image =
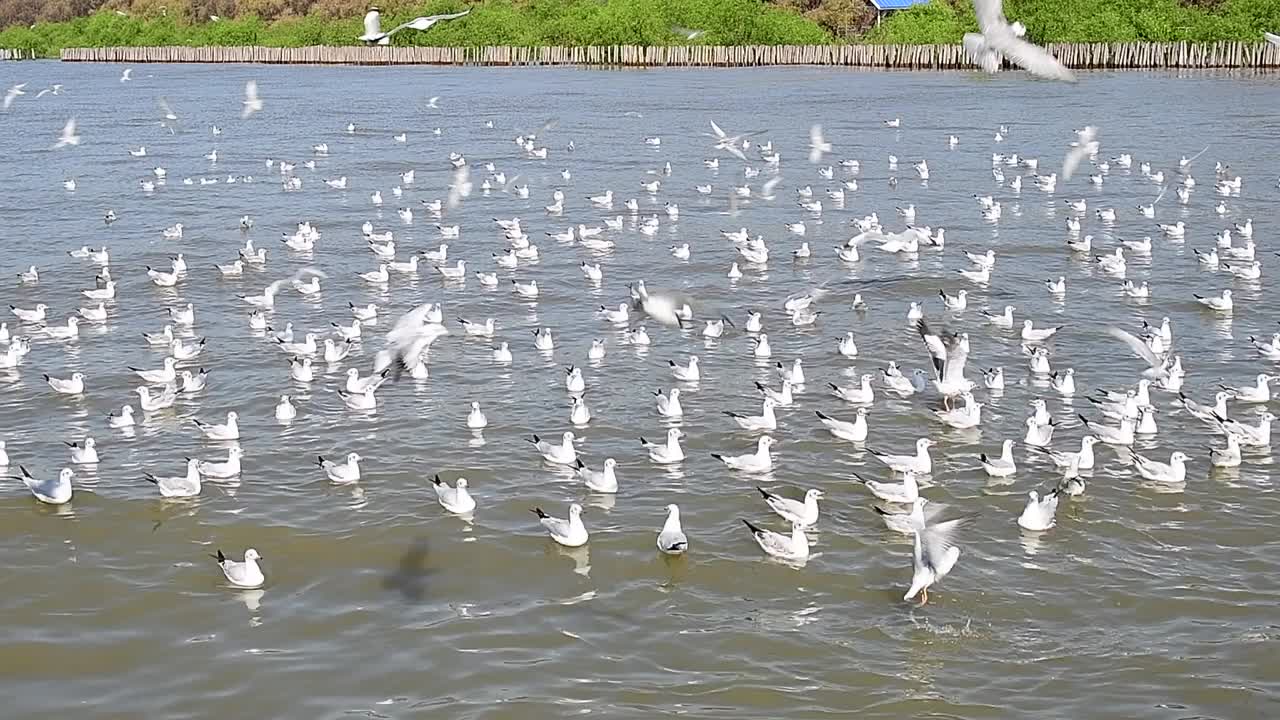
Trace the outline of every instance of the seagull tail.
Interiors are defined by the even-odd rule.
[[[544,519],[550,517],[539,507],[535,507],[530,511],[537,515],[540,519]]]
[[[745,519],[741,519],[741,522],[743,522],[753,534],[759,534],[763,532],[760,528],[756,526],[749,521]]]

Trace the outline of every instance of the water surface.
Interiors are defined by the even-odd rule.
[[[4,272],[39,265],[38,288],[5,281],[1,302],[73,313],[95,271],[65,250],[108,244],[120,290],[109,321],[68,344],[40,338],[18,371],[0,371],[0,439],[32,473],[52,474],[68,460],[62,441],[95,436],[103,463],[80,472],[71,506],[41,507],[13,480],[0,495],[0,563],[7,569],[0,674],[12,717],[336,717],[549,718],[562,716],[753,718],[897,717],[1226,718],[1274,716],[1277,565],[1271,539],[1278,517],[1269,452],[1251,454],[1239,472],[1209,472],[1206,446],[1221,439],[1158,393],[1160,433],[1136,448],[1161,459],[1178,447],[1195,457],[1184,492],[1161,492],[1142,482],[1115,450],[1102,448],[1085,497],[1062,505],[1056,529],[1028,537],[1014,524],[1029,489],[1049,489],[1059,474],[1019,446],[1013,482],[988,481],[976,456],[1020,435],[1030,400],[1043,396],[1060,425],[1054,447],[1077,448],[1089,390],[1133,383],[1142,364],[1101,331],[1170,318],[1189,373],[1185,391],[1198,399],[1269,369],[1247,342],[1280,329],[1268,279],[1252,284],[1199,268],[1192,253],[1229,224],[1253,216],[1262,264],[1270,271],[1280,136],[1276,75],[1092,73],[1075,87],[959,73],[880,73],[819,69],[628,71],[138,65],[127,85],[116,65],[2,64],[3,85],[27,81],[29,94],[0,119]],[[884,476],[865,448],[831,438],[813,411],[851,419],[855,410],[825,391],[896,360],[906,369],[927,366],[922,345],[904,322],[908,301],[922,301],[936,326],[970,331],[976,368],[1004,365],[1010,387],[986,401],[982,432],[948,432],[930,414],[936,399],[879,397],[872,411],[872,448],[905,453],[925,433],[940,439],[929,498],[981,515],[960,535],[964,556],[922,609],[903,603],[912,546],[882,528],[853,472]],[[285,357],[247,327],[243,295],[310,264],[332,276],[316,301],[283,292],[271,323],[321,332],[349,319],[347,302],[381,304],[391,316],[423,301],[442,301],[448,319],[495,317],[516,358],[509,368],[491,364],[488,343],[455,332],[432,347],[429,380],[383,387],[376,414],[348,412],[334,392],[345,365],[308,386],[289,382]],[[777,361],[803,356],[810,381],[794,406],[780,411],[775,471],[761,478],[727,472],[709,452],[745,452],[755,441],[720,413],[758,409],[753,380],[778,385],[772,362],[755,361],[740,330],[716,342],[649,323],[652,348],[632,348],[592,311],[625,300],[629,281],[689,291],[704,318],[762,310]],[[451,150],[467,155],[478,191],[445,221],[463,226],[449,253],[485,271],[506,245],[490,218],[521,216],[543,259],[502,275],[499,289],[445,285],[429,270],[379,291],[353,278],[376,264],[359,232],[366,219],[413,251],[441,242],[420,201],[444,197]],[[132,367],[158,367],[162,357],[138,336],[162,328],[165,307],[195,303],[198,335],[208,338],[209,389],[123,434],[106,429],[105,414],[134,399]],[[1100,125],[1104,156],[1133,152],[1134,171],[1113,170],[1101,189],[1078,177],[1050,194],[995,185],[990,153],[1024,153],[1054,168],[1077,126]],[[566,471],[544,465],[524,438],[569,430],[563,367],[584,366],[594,420],[578,432],[587,462],[618,459],[618,496],[589,495]],[[227,447],[201,440],[190,420],[216,418],[238,409],[247,459],[241,483],[209,484],[196,502],[162,502],[140,473],[178,474],[185,456],[218,457]],[[813,557],[801,570],[765,560],[737,519],[782,527],[756,495],[757,484],[797,497],[809,486],[826,491]],[[896,230],[895,208],[912,202],[921,224],[947,228],[948,247],[907,260],[867,249],[861,264],[841,266],[831,248],[854,234],[847,221],[874,211]],[[783,154],[777,200],[729,204],[742,165],[724,156],[718,172],[707,170],[709,118],[731,131],[760,130]],[[613,253],[596,256],[543,235],[606,216],[583,199],[607,188],[640,200],[643,216],[678,202],[681,216],[648,239],[628,220]],[[1065,251],[1067,199],[1088,199],[1085,227],[1101,248],[1156,232],[1154,256],[1131,258],[1128,277],[1155,289],[1149,303],[1123,298],[1119,282]],[[688,461],[665,469],[648,462],[636,437],[661,437],[668,425],[652,411],[652,391],[672,387],[667,360],[700,355],[705,378],[685,392]],[[978,312],[1008,304],[1038,323],[1064,326],[1052,347],[1055,368],[1075,367],[1081,394],[1066,400],[1030,376],[1015,333],[992,330]],[[793,203],[797,186],[829,187],[804,160],[810,124],[821,122],[838,158],[861,160],[860,189],[816,219]],[[1177,159],[1205,147],[1192,204],[1180,208],[1171,190],[1158,206],[1160,222],[1187,221],[1186,242],[1170,243],[1133,209],[1160,191],[1135,168],[1144,159],[1177,183]],[[263,553],[269,582],[262,591],[230,591],[207,555],[218,547],[237,557],[249,545]],[[561,550],[542,535],[530,507],[559,514],[574,500],[587,506],[588,548]],[[717,231],[745,226],[767,238],[775,258],[733,284],[724,276],[735,253]],[[270,264],[238,281],[218,279],[211,264],[234,259],[246,213]],[[787,294],[842,280],[813,328],[792,328],[780,305]],[[429,478],[467,476],[481,507],[470,523],[437,507]],[[680,504],[693,549],[686,558],[663,559],[652,544],[670,502]],[[332,487],[314,465],[316,454],[365,456],[360,485]],[[184,253],[191,277],[171,291],[152,287],[142,269]],[[531,187],[530,199],[478,192],[486,161]],[[1213,213],[1215,160],[1246,179],[1224,218]],[[998,252],[992,287],[967,286],[963,249]],[[312,255],[288,252],[277,239],[305,219],[324,233]],[[511,139],[552,120],[547,161],[527,159]],[[1232,287],[1239,306],[1229,319],[1204,312],[1191,297]],[[53,396],[40,375],[87,374],[83,400]],[[265,159],[297,161],[302,191],[284,192]],[[241,122],[241,87],[256,78],[267,109]],[[971,195],[994,193],[1005,205],[999,224],[983,223]],[[293,393],[301,416],[286,426],[271,417],[277,393]],[[72,114],[85,140],[79,148],[47,150]],[[969,287],[970,310],[944,313],[935,292]],[[470,400],[482,402],[492,425],[478,436],[462,425]],[[543,293],[535,304],[513,298],[506,279],[537,279]],[[782,224],[806,219],[813,259],[791,261],[800,240]],[[559,347],[548,357],[533,349],[531,329],[553,327]],[[852,330],[863,352],[854,363],[835,354],[835,338]],[[604,284],[588,286],[576,265],[584,258],[604,265]],[[639,187],[669,160],[674,171],[654,197]],[[158,124],[161,95],[181,118],[174,135]],[[542,212],[556,186],[569,196],[562,219]],[[1040,281],[1066,275],[1066,302],[1054,303]],[[368,338],[349,361],[366,372],[378,343]],[[610,344],[604,362],[589,365],[585,351],[597,336]],[[169,181],[148,195],[138,187],[159,164]],[[410,168],[418,178],[399,201],[389,191]],[[331,150],[312,171],[301,167],[320,141]],[[401,562],[418,541],[430,548],[422,565]],[[908,163],[925,156],[933,171],[926,186]],[[1104,227],[1091,212],[1114,206],[1120,221]],[[57,81],[66,92],[36,100],[33,91]],[[668,247],[688,242],[692,260],[674,261]],[[183,222],[183,240],[163,240],[161,229]],[[252,185],[199,182],[252,174]],[[419,210],[411,226],[396,217],[398,205]],[[854,289],[869,303],[864,313],[848,307]],[[347,175],[345,193],[320,180]]]

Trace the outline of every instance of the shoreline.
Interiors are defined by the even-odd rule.
[[[975,70],[961,45],[754,45],[732,46],[614,46],[473,47],[321,46],[290,48],[253,46],[64,48],[59,56],[62,62],[153,63],[189,63],[489,66],[675,67],[734,67],[817,66],[923,70]],[[1097,43],[1051,43],[1045,47],[1071,69],[1238,69],[1280,70],[1280,48],[1264,43],[1223,41],[1210,43],[1169,42]]]

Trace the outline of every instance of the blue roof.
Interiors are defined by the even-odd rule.
[[[889,10],[900,10],[909,8],[918,5],[928,4],[929,0],[871,0],[871,4],[878,10],[882,11]]]

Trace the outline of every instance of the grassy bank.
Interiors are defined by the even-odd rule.
[[[1038,42],[1122,42],[1145,41],[1160,42],[1261,41],[1263,31],[1277,32],[1280,22],[1280,0],[1202,0],[1197,4],[1176,0],[1005,0],[1005,16],[1023,22],[1028,28],[1029,37]],[[934,0],[928,4],[890,15],[883,23],[865,36],[866,42],[925,44],[959,43],[964,33],[977,31],[972,3],[967,0]]]
[[[396,45],[479,46],[597,45],[740,44],[821,44],[835,41],[829,33],[805,17],[753,0],[541,0],[534,2],[490,1],[474,6],[470,16],[433,27],[427,32],[405,31],[394,38]],[[104,11],[65,22],[37,23],[32,27],[11,27],[0,32],[0,48],[32,48],[42,55],[55,56],[62,47],[154,46],[167,45],[206,46],[257,45],[277,47],[298,47],[314,45],[351,45],[362,31],[360,16],[337,20],[317,14],[265,22],[256,16],[192,23],[167,15],[147,18]],[[459,11],[468,5],[454,0],[445,0],[383,17],[383,28],[390,28],[418,15]],[[672,31],[673,27],[706,28],[706,33],[691,41]]]
[[[473,8],[469,16],[420,32],[407,31],[395,37],[396,45],[489,46],[671,45],[692,43],[714,45],[803,45],[850,41],[875,43],[952,44],[977,28],[970,0],[939,0],[887,16],[882,24],[859,37],[837,39],[827,28],[856,26],[867,21],[865,0],[495,0],[435,0],[425,3],[391,2],[397,3],[383,15],[385,29],[416,16]],[[269,15],[250,14],[213,21],[190,0],[154,0],[148,11],[135,0],[127,14],[103,9],[85,17],[10,27],[0,32],[0,48],[31,50],[53,58],[62,47],[258,45],[276,47],[353,44],[362,30],[360,10],[304,2],[308,14],[271,11]],[[1221,40],[1260,41],[1262,31],[1280,29],[1280,0],[1005,0],[1006,14],[1027,24],[1032,40],[1043,42],[1217,41]],[[695,28],[706,32],[692,40],[672,31],[673,27]],[[261,0],[265,9],[285,0]]]

